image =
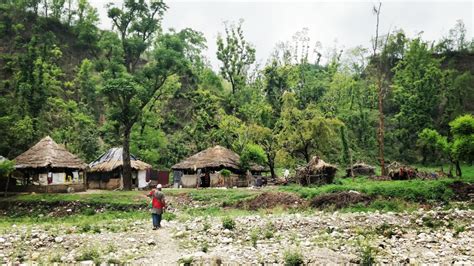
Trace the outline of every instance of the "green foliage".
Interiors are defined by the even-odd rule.
[[[440,95],[443,78],[443,73],[440,67],[440,60],[433,58],[432,53],[428,48],[428,44],[423,42],[419,38],[410,42],[402,60],[398,62],[394,70],[395,74],[393,80],[394,99],[398,106],[399,112],[393,117],[398,125],[395,135],[396,139],[402,144],[400,148],[400,154],[404,149],[409,149],[411,144],[416,142],[417,135],[423,128],[432,127],[434,124],[436,109],[440,102]]]
[[[228,229],[231,230],[235,228],[236,224],[234,220],[230,217],[226,217],[228,216],[222,218],[222,225],[224,229]]]
[[[2,160],[4,161],[0,161],[0,177],[5,177],[12,173],[14,169],[14,165],[15,165],[13,161],[7,160]]]
[[[75,259],[78,261],[85,261],[90,260],[95,262],[99,260],[101,255],[99,250],[95,247],[87,247],[89,248],[84,248],[81,252]]]
[[[368,244],[363,244],[359,243],[360,261],[360,265],[369,266],[376,264],[375,255],[376,257],[377,250]]]
[[[284,264],[287,266],[296,266],[303,265],[304,263],[304,259],[301,253],[297,251],[285,251],[284,256]]]
[[[253,164],[264,165],[266,161],[266,157],[265,152],[260,146],[255,144],[250,143],[246,145],[241,153],[240,158],[240,164],[242,167],[242,169],[250,169],[251,166],[253,162]]]
[[[224,177],[229,177],[231,175],[231,171],[227,169],[224,169],[220,171],[220,174]]]
[[[217,42],[217,58],[221,61],[223,65],[220,69],[222,76],[231,83],[233,94],[246,84],[247,72],[248,68],[255,60],[255,50],[250,43],[249,43],[244,39],[242,27],[243,20],[240,20],[238,24],[225,25],[225,29],[226,35],[224,39],[221,35],[218,35]]]

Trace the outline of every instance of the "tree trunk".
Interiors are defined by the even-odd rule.
[[[123,165],[122,169],[123,189],[126,190],[131,190],[132,188],[132,171],[130,157],[130,141],[131,127],[127,126],[124,131],[123,150]]]
[[[382,80],[382,79],[383,78],[379,77],[377,87],[378,85],[378,99],[379,121],[379,125],[377,138],[379,149],[379,158],[381,170],[381,175],[383,176],[387,175],[385,167],[384,154],[384,123],[383,102]],[[380,72],[379,75],[383,75]]]
[[[10,177],[10,173],[7,177],[6,187],[5,188],[4,197],[7,197],[7,194],[9,185]]]
[[[456,170],[456,174],[458,177],[462,177],[462,174],[460,164],[458,159],[455,163]]]

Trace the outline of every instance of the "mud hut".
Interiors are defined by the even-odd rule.
[[[351,177],[351,169],[354,175],[355,176],[370,176],[375,175],[375,167],[368,165],[364,163],[357,163],[346,169],[346,177]]]
[[[396,162],[393,162],[387,167],[388,171],[388,176],[393,180],[406,180],[413,179],[417,177],[417,171],[416,169],[406,165],[400,163],[395,161]]]
[[[87,166],[80,158],[66,150],[66,148],[58,144],[51,138],[48,135],[32,147],[14,159],[15,163],[15,171],[13,175],[17,188],[22,191],[49,192],[66,192],[71,190],[78,191],[83,191],[86,189],[85,184],[85,176],[84,171]]]
[[[314,156],[306,166],[298,168],[296,174],[296,181],[300,184],[305,186],[308,185],[318,185],[329,184],[334,181],[335,174],[337,170],[336,166],[329,164],[325,162],[317,156]]]
[[[240,167],[240,158],[238,154],[224,147],[218,145],[202,151],[172,166],[174,181],[175,186],[180,185],[183,187],[208,187],[241,186],[248,186],[252,181]],[[252,174],[260,174],[265,171],[264,167],[252,164],[251,169]]]
[[[119,189],[123,187],[122,171],[123,161],[123,148],[119,147],[110,149],[94,161],[89,164],[87,186],[91,189]],[[132,169],[132,187],[140,188],[144,188],[148,186],[149,179],[147,175],[147,170],[152,168],[152,166],[144,162],[137,159],[134,155],[130,154],[131,165]]]

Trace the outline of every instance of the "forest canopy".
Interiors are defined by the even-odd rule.
[[[424,41],[421,35],[411,38],[400,28],[378,38],[377,51],[359,46],[343,50],[334,47],[329,54],[323,55],[320,47],[312,46],[307,30],[298,31],[289,42],[275,44],[275,50],[263,66],[255,64],[255,48],[247,38],[242,27],[244,20],[223,24],[216,42],[218,49],[216,56],[220,63],[218,71],[212,68],[203,54],[208,42],[201,33],[190,28],[179,31],[162,28],[161,21],[168,8],[165,2],[125,0],[123,6],[108,5],[108,17],[114,26],[112,30],[98,29],[98,11],[86,0],[4,1],[0,6],[0,154],[11,160],[47,134],[89,163],[109,147],[121,146],[157,168],[166,169],[180,160],[203,149],[219,144],[235,151],[248,163],[253,160],[266,165],[274,175],[277,167],[294,167],[306,163],[316,154],[327,161],[346,166],[351,160],[378,163],[377,132],[379,111],[377,101],[377,77],[382,77],[385,155],[386,159],[412,163],[473,162],[473,137],[472,116],[474,112],[474,41],[466,39],[466,30],[462,21],[458,21],[444,38],[435,42]]]

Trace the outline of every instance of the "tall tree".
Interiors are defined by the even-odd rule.
[[[438,108],[440,101],[440,96],[443,79],[443,72],[440,68],[440,60],[433,58],[431,50],[428,49],[428,45],[419,39],[416,39],[410,42],[408,49],[405,53],[403,60],[399,61],[397,65],[394,69],[395,74],[393,80],[393,85],[394,99],[398,106],[398,112],[395,116],[397,123],[398,141],[402,144],[400,152],[406,155],[404,151],[410,149],[416,141],[419,132],[424,128],[434,126],[435,119],[438,115]]]
[[[255,50],[250,43],[245,40],[243,33],[242,26],[243,20],[240,20],[237,25],[231,24],[225,24],[225,39],[222,35],[218,35],[217,42],[217,58],[223,63],[219,70],[224,78],[231,83],[232,91],[233,94],[246,83],[247,73],[249,66],[255,62]]]

